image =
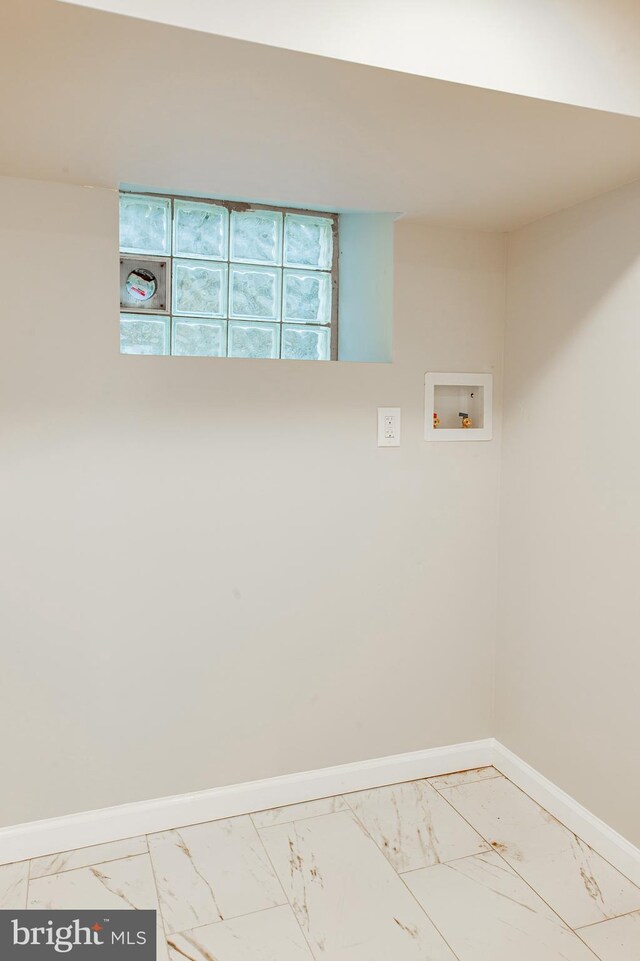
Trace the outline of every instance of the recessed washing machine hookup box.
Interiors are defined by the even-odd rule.
[[[492,439],[492,375],[485,373],[442,373],[430,372],[425,375],[425,440],[430,442],[457,441],[465,442]]]

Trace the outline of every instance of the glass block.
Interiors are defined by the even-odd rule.
[[[174,256],[219,260],[226,260],[228,255],[228,231],[229,217],[228,210],[224,207],[213,204],[174,200]]]
[[[148,315],[122,314],[120,318],[120,352],[126,354],[169,355],[169,341],[170,321],[168,317],[152,317]]]
[[[280,316],[282,270],[264,267],[242,267],[231,264],[231,271],[229,295],[229,317],[267,320],[278,320]]]
[[[174,260],[173,265],[173,313],[218,317],[226,317],[227,297],[227,264],[221,264]]]
[[[225,320],[210,320],[191,318],[174,317],[172,325],[172,354],[186,356],[226,356],[227,324]]]
[[[228,356],[246,358],[278,358],[280,354],[280,325],[272,323],[258,323],[229,321],[229,337]]]
[[[284,230],[284,266],[300,266],[328,270],[332,268],[333,250],[333,221],[329,218],[323,218],[292,214],[286,214]]]
[[[330,328],[324,327],[313,327],[306,325],[283,325],[282,340],[282,357],[287,359],[310,360],[330,360],[330,339],[331,335]]]
[[[331,274],[316,271],[284,270],[284,293],[283,320],[301,323],[308,323],[328,324],[331,320]]]
[[[282,264],[282,242],[283,216],[281,212],[264,210],[249,210],[245,211],[231,211],[231,238],[230,261],[274,265]]]
[[[169,254],[171,250],[171,199],[159,198],[129,194],[120,194],[120,250],[126,252],[156,254]]]

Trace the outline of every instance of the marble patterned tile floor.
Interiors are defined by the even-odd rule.
[[[190,826],[0,866],[0,908],[150,908],[158,910],[158,961],[515,961],[640,961],[640,890],[494,768],[481,768]]]

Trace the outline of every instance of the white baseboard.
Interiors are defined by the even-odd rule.
[[[515,784],[569,828],[633,882],[640,885],[640,850],[524,761],[493,738],[481,740],[255,781],[188,794],[132,803],[0,829],[0,864],[12,862],[213,820],[419,778],[430,777],[492,764]]]
[[[493,749],[493,764],[503,774],[578,836],[634,883],[640,886],[640,850],[560,788],[531,766],[496,740]]]
[[[0,829],[0,864],[8,863],[93,845],[290,804],[492,764],[493,738],[453,745],[255,781],[188,794],[132,803],[61,817],[38,821]]]

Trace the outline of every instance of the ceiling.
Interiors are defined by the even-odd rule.
[[[67,2],[220,35],[399,71],[640,117],[640,2],[634,0],[448,0],[324,0],[320,3],[297,0],[160,0],[62,0]]]
[[[0,127],[3,139],[0,174],[91,185],[116,186],[123,182],[182,192],[330,208],[392,211],[432,223],[505,231],[640,177],[640,119],[502,93],[230,39],[59,3],[54,0],[4,0],[0,6]]]

